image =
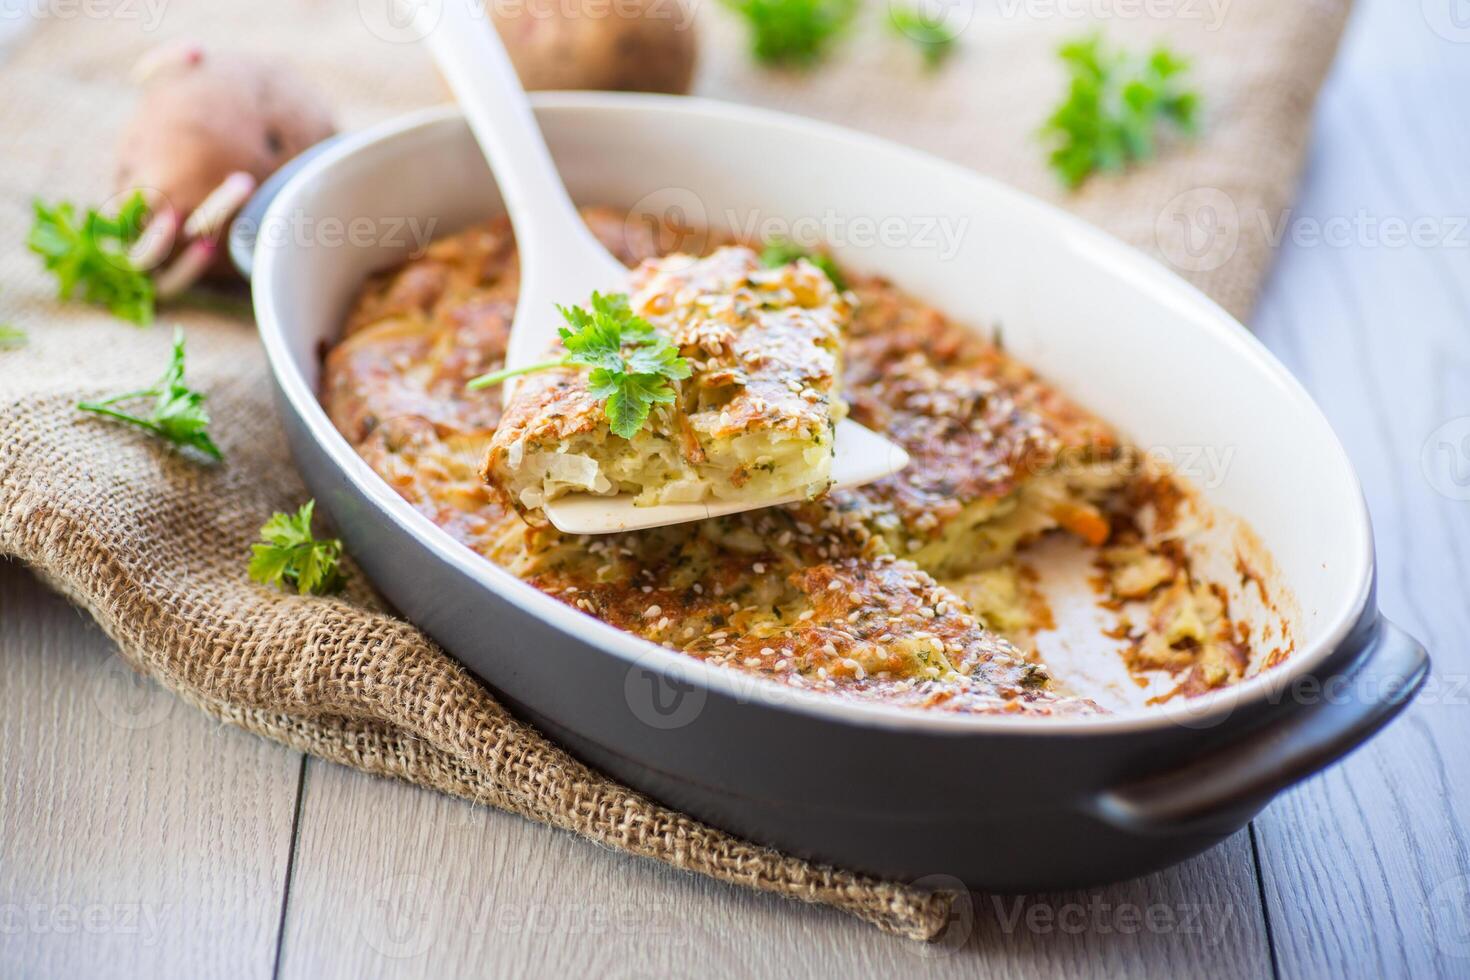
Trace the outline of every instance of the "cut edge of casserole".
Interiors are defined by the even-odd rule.
[[[945,579],[993,567],[1048,531],[1061,528],[1095,547],[1104,543],[1112,528],[1103,506],[1136,472],[1137,457],[1104,423],[1067,400],[1014,361],[995,352],[940,368],[928,356],[910,350],[876,354],[860,337],[856,353],[874,374],[854,386],[854,410],[859,421],[895,440],[909,453],[910,466],[878,482],[838,494],[843,509],[861,518],[886,541],[892,552]]]

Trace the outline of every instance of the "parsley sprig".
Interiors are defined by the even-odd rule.
[[[954,51],[958,33],[940,17],[936,17],[917,7],[895,5],[890,7],[889,23],[893,30],[911,40],[920,50],[926,66],[930,69],[937,69]]]
[[[184,334],[176,327],[169,366],[162,377],[150,388],[127,392],[98,401],[79,402],[77,408],[137,426],[177,446],[192,448],[215,460],[222,460],[222,454],[207,432],[210,419],[204,405],[205,395],[186,386],[184,382]],[[115,407],[123,402],[152,398],[153,402],[150,412],[142,417]]]
[[[822,59],[829,51],[834,41],[848,30],[858,9],[858,0],[721,0],[725,5],[745,19],[749,28],[752,55],[763,64],[797,67],[809,67]]]
[[[252,545],[252,555],[248,568],[249,577],[261,583],[295,589],[300,594],[322,595],[339,589],[343,581],[340,566],[342,547],[339,539],[315,539],[311,530],[315,501],[311,499],[294,514],[276,512],[260,529],[261,541]]]
[[[790,241],[779,239],[772,239],[765,243],[760,255],[760,262],[767,268],[776,268],[793,263],[803,258],[820,268],[838,291],[846,290],[847,284],[836,264],[829,255],[807,249]]]
[[[1197,132],[1200,97],[1184,83],[1189,63],[1161,45],[1145,58],[1105,46],[1101,37],[1096,35],[1066,43],[1058,51],[1071,76],[1067,97],[1043,126],[1043,134],[1057,142],[1049,163],[1068,187],[1076,188],[1093,173],[1118,171],[1133,162],[1148,160],[1154,155],[1158,130],[1168,123],[1189,136]]]
[[[644,426],[654,405],[674,403],[678,392],[671,383],[690,377],[691,369],[672,342],[656,333],[651,323],[632,314],[626,294],[605,295],[593,292],[590,311],[578,306],[556,307],[568,324],[558,329],[566,353],[553,359],[515,369],[506,369],[483,375],[468,382],[468,388],[479,389],[499,384],[508,378],[568,366],[588,368],[591,394],[604,402],[605,414],[612,432],[628,440]]]
[[[148,209],[141,193],[134,193],[113,217],[89,208],[79,220],[75,206],[67,202],[49,206],[38,199],[33,202],[34,218],[27,241],[30,250],[41,256],[45,268],[56,276],[59,297],[65,301],[80,291],[83,301],[106,307],[112,314],[141,326],[151,322],[154,314],[154,285],[147,275],[133,266],[127,252],[142,233]]]
[[[25,331],[7,323],[0,323],[0,349],[13,349],[26,345],[28,337]]]

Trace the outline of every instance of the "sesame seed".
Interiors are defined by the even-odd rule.
[[[648,607],[643,614],[644,618],[652,619],[659,616],[663,612],[660,606],[655,604]]]

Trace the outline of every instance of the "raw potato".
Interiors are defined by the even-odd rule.
[[[624,90],[684,94],[689,91],[696,60],[696,31],[685,0],[525,0],[515,3],[488,2],[488,7],[524,87],[531,90],[562,89]]]
[[[121,134],[115,178],[118,192],[144,191],[154,216],[173,221],[176,233],[207,198],[234,174],[248,174],[251,180],[236,178],[248,191],[301,151],[335,132],[330,113],[316,93],[288,67],[273,59],[205,48],[193,43],[174,43],[154,51],[139,66],[144,88],[135,112]],[[175,255],[186,245],[187,234],[175,236]],[[212,266],[218,270],[226,264],[214,260]]]

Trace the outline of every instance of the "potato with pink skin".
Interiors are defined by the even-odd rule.
[[[120,136],[116,181],[119,192],[143,191],[153,213],[135,261],[149,269],[172,255],[173,263],[155,274],[161,296],[186,287],[206,272],[227,272],[220,245],[229,221],[257,185],[295,155],[336,131],[330,113],[316,92],[286,66],[271,58],[210,49],[188,42],[169,44],[145,56],[136,69],[145,86],[137,108]]]
[[[696,61],[696,33],[686,0],[522,0],[512,3],[488,2],[493,20],[525,88],[529,90],[572,89],[641,91],[684,94],[689,91]]]

